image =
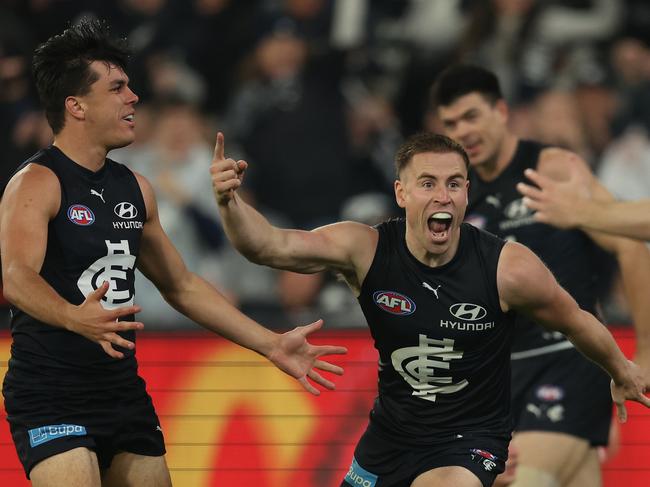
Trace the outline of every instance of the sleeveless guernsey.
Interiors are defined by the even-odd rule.
[[[458,251],[451,261],[442,266],[433,268],[420,263],[409,251],[405,242],[405,220],[400,219],[378,224],[379,237],[376,253],[358,299],[368,323],[379,355],[379,393],[371,414],[371,425],[392,436],[416,443],[430,443],[446,440],[450,434],[479,431],[509,436],[510,428],[510,348],[513,331],[513,313],[504,314],[500,307],[496,279],[497,265],[504,241],[463,223]]]
[[[21,168],[30,163],[40,164],[52,170],[59,179],[61,190],[60,210],[48,226],[47,247],[40,275],[65,299],[75,305],[81,304],[87,295],[106,281],[111,285],[101,305],[108,309],[134,304],[134,274],[146,212],[144,200],[134,174],[123,165],[108,159],[97,173],[77,165],[56,147],[52,146],[39,152],[23,164]],[[100,345],[72,332],[40,322],[17,308],[12,308],[11,330],[13,339],[7,383],[17,385],[28,379],[32,385],[40,388],[57,387],[103,387],[120,384],[123,379],[136,377],[137,366],[133,350],[119,349],[126,355],[122,360],[108,357]],[[134,342],[135,333],[131,331],[120,333],[125,338]],[[131,321],[134,316],[125,316],[122,320]]]

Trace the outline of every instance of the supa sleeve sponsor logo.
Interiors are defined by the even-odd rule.
[[[369,472],[361,467],[354,457],[352,463],[345,477],[346,482],[353,486],[366,487],[376,487],[378,476]]]
[[[402,294],[392,291],[381,290],[383,291],[376,291],[373,295],[373,300],[378,307],[387,312],[396,315],[410,315],[415,311],[416,306],[413,300]]]
[[[87,207],[83,205],[77,204],[73,204],[68,208],[67,215],[68,219],[75,224],[82,226],[86,226],[90,225],[94,223],[95,219],[94,213]]]

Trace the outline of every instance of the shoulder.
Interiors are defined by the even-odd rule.
[[[61,196],[61,188],[59,179],[52,169],[40,164],[32,163],[27,163],[24,167],[17,172],[10,180],[2,197],[3,207],[11,206],[11,202],[19,203],[40,209],[53,219],[59,209]]]
[[[482,253],[489,252],[500,252],[503,246],[506,244],[506,240],[483,229],[477,227],[467,222],[463,222],[461,225],[461,234],[463,239],[467,239],[475,245]]]
[[[365,250],[370,245],[375,248],[379,233],[377,229],[366,224],[352,221],[342,221],[314,229],[312,232],[322,235],[337,242],[344,243],[352,249]]]
[[[143,194],[147,193],[152,196],[154,195],[154,191],[153,187],[150,182],[146,177],[139,173],[135,171],[131,171],[135,178]]]
[[[488,231],[478,227],[467,221],[463,221],[461,224],[461,231],[468,235],[472,236],[474,238],[490,242],[505,242],[505,240],[499,237]]]
[[[515,242],[506,242],[500,256],[498,265],[497,276],[498,290],[504,311],[530,301],[530,297],[538,294],[538,290],[542,290],[554,282],[551,273],[537,256],[529,249],[523,245]]]
[[[60,191],[60,185],[59,178],[52,169],[40,164],[32,162],[28,162],[18,171],[11,178],[7,186],[7,191],[12,190],[25,190],[32,187],[39,188],[40,191]]]
[[[503,275],[512,278],[516,278],[521,275],[525,275],[527,270],[526,265],[533,261],[539,261],[539,259],[532,251],[522,244],[515,242],[505,242],[503,250],[500,258],[499,269]]]
[[[126,168],[131,172],[135,178],[140,189],[145,205],[148,217],[152,215],[157,215],[157,205],[155,193],[153,187],[148,179],[139,173]]]
[[[401,217],[397,217],[395,218],[391,218],[378,223],[371,227],[369,227],[376,231],[378,236],[381,235],[385,235],[392,239],[400,239],[404,238],[406,231],[406,222],[405,218]]]
[[[377,229],[366,224],[350,221],[344,221],[311,230],[320,237],[320,245],[323,245],[336,256],[335,261],[339,264],[333,266],[343,273],[350,285],[354,288],[360,287],[372,263],[376,252],[379,238],[379,233]]]
[[[35,178],[46,178],[44,179],[52,178],[59,179],[55,172],[56,167],[55,160],[52,153],[55,149],[51,147],[40,150],[24,161],[14,170],[11,180],[17,180],[17,179],[30,181]]]

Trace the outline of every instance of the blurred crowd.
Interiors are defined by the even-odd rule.
[[[328,327],[366,326],[354,298],[336,276],[292,274],[250,264],[231,249],[221,230],[208,174],[216,130],[226,133],[226,155],[250,162],[244,185],[245,194],[274,224],[308,229],[342,219],[374,223],[399,213],[393,199],[393,154],[404,137],[420,130],[437,130],[437,121],[429,108],[429,90],[437,74],[454,61],[478,63],[497,72],[512,110],[513,129],[521,136],[569,148],[585,157],[604,184],[620,199],[650,198],[650,2],[642,0],[3,0],[0,4],[0,171],[2,189],[16,166],[40,148],[50,144],[52,135],[39,106],[30,75],[30,57],[35,47],[70,24],[88,17],[107,19],[115,32],[127,37],[134,52],[129,72],[132,89],[141,97],[136,116],[137,142],[108,156],[149,177],[157,193],[162,224],[188,263],[245,311],[268,326],[284,328],[324,317]],[[191,326],[160,299],[155,289],[139,276],[136,298],[148,329],[167,329]],[[615,283],[604,312],[611,323],[625,323],[629,316]]]

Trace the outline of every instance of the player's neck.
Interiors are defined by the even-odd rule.
[[[451,261],[457,252],[460,240],[460,229],[457,228],[452,231],[447,249],[440,253],[434,253],[429,251],[418,242],[413,234],[410,233],[408,229],[405,240],[408,249],[412,256],[422,263],[433,268],[442,266]]]
[[[475,166],[474,168],[481,180],[488,182],[492,181],[498,177],[511,163],[515,154],[518,144],[518,139],[515,135],[508,131],[504,136],[502,143],[499,145],[499,149],[491,160],[487,161],[483,164]]]
[[[69,131],[64,128],[60,133],[55,136],[53,145],[59,149],[69,158],[76,163],[85,168],[95,172],[102,168],[105,163],[107,152],[106,148],[100,144],[93,144],[89,142],[89,138],[81,134],[73,133],[73,131]]]

